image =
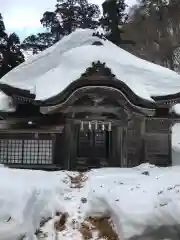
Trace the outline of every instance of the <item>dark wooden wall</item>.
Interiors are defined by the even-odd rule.
[[[38,129],[34,130],[6,130],[8,131],[1,130],[0,135],[0,148],[2,164],[15,164],[34,165],[43,164],[47,166],[53,164],[59,168],[71,170],[76,169],[78,163],[77,160],[77,145],[79,124],[72,119],[66,121],[65,125],[60,126],[59,130],[57,126],[54,130],[42,130]],[[171,165],[171,126],[176,121],[172,119],[154,118],[150,117],[146,118],[142,116],[133,116],[131,120],[126,125],[124,121],[120,121],[113,126],[112,125],[111,140],[111,152],[108,161],[108,167],[132,167],[140,164],[146,162],[160,166],[166,166]],[[32,150],[36,148],[35,143],[37,143],[38,149],[42,141],[44,145],[42,152],[37,153],[42,155],[46,153],[46,146],[47,140],[52,141],[53,153],[53,162],[34,162],[33,157],[34,155],[31,156],[31,161],[24,162],[20,154],[17,160],[12,157],[7,158],[5,155],[6,153],[3,144],[10,143],[23,145],[27,140]],[[9,144],[9,154],[13,154],[12,149]],[[17,151],[21,152],[22,147]],[[16,145],[13,146],[17,149]]]
[[[171,165],[171,133],[172,119],[154,118],[147,118],[145,121],[145,130],[144,134],[145,150],[145,161],[154,164],[161,166],[166,166]]]
[[[139,117],[135,117],[129,124],[127,128],[127,139],[125,147],[127,148],[127,167],[131,167],[139,165],[142,161],[142,143],[143,145],[141,127],[142,127],[144,119]]]
[[[125,148],[127,159],[127,167],[131,167],[136,166],[142,163],[148,162],[160,166],[166,166],[171,165],[172,160],[171,157],[171,128],[173,123],[173,119],[156,118],[148,117],[150,118],[136,117],[130,122],[127,128],[127,135],[125,140]]]

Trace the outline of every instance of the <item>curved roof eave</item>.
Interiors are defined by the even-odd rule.
[[[37,105],[44,106],[49,106],[56,105],[60,103],[62,103],[75,91],[79,88],[87,86],[100,86],[116,88],[122,92],[133,104],[139,107],[145,108],[154,109],[158,106],[158,101],[167,101],[173,99],[179,99],[180,101],[180,92],[173,94],[158,96],[151,96],[154,101],[150,101],[146,99],[144,99],[134,93],[131,88],[122,81],[114,78],[113,80],[109,77],[105,76],[101,76],[96,79],[95,79],[93,75],[92,77],[84,77],[77,80],[68,85],[65,89],[58,94],[45,100],[35,100],[36,96],[37,95],[33,94],[28,90],[15,87],[8,85],[9,84],[0,83],[0,90],[6,94],[8,96],[19,97],[29,102],[32,102]]]
[[[127,98],[127,99],[135,105],[139,107],[152,109],[156,108],[156,106],[155,102],[144,99],[135,94],[124,82],[117,79],[113,79],[103,76],[99,77],[98,78],[98,79],[87,77],[89,78],[81,78],[73,82],[66,88],[60,93],[57,95],[45,100],[46,101],[40,101],[41,106],[49,106],[56,105],[60,103],[62,103],[75,91],[79,88],[85,87],[96,87],[94,86],[101,87],[110,87],[116,89],[117,89],[123,93]]]
[[[6,95],[11,96],[14,98],[21,98],[22,101],[26,102],[29,100],[28,102],[32,102],[34,104],[42,106],[51,106],[55,105],[60,104],[66,101],[70,95],[78,89],[80,88],[87,87],[100,87],[105,88],[107,87],[117,89],[123,93],[130,102],[134,105],[138,107],[153,109],[157,108],[155,102],[144,99],[135,94],[124,82],[114,78],[113,80],[112,78],[105,76],[101,76],[97,79],[92,76],[92,78],[90,77],[82,77],[79,79],[73,82],[63,90],[63,91],[56,95],[52,97],[45,100],[35,100],[35,94],[31,94],[29,90],[21,89],[10,86],[9,85],[0,83],[0,90],[6,94]]]

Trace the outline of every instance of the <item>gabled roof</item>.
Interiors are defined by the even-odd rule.
[[[115,74],[116,78],[123,82],[139,97],[149,101],[154,101],[151,97],[158,96],[162,96],[180,93],[180,76],[176,73],[168,69],[143,60],[118,47],[107,40],[101,39],[97,36],[93,36],[94,31],[87,29],[85,30],[79,29],[64,38],[53,46],[42,52],[37,55],[33,56],[25,62],[20,65],[4,76],[0,81],[0,83],[4,83],[17,88],[29,90],[36,96],[36,100],[44,101],[60,93],[74,81],[80,78],[80,77],[92,63],[98,61],[105,62],[107,67],[111,69],[112,73]],[[103,44],[93,45],[93,43],[98,41]]]

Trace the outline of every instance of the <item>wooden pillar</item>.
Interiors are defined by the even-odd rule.
[[[111,155],[112,159],[110,160],[111,164],[111,166],[116,167],[127,167],[126,147],[126,127],[118,126],[113,126],[112,129],[112,153]]]
[[[71,124],[71,135],[70,139],[71,137],[70,146],[71,149],[70,154],[70,166],[69,164],[70,170],[76,170],[77,160],[77,152],[78,138],[78,134],[79,126],[77,123],[76,125],[74,121],[72,121]]]
[[[145,163],[146,162],[145,157],[146,159],[145,152],[145,133],[146,121],[144,116],[141,121],[140,132],[140,137],[141,137],[140,141],[141,143],[139,151],[140,153],[139,164]]]
[[[111,133],[111,146],[110,157],[109,166],[112,167],[116,166],[117,156],[116,158],[117,154],[117,136],[116,127],[112,126]]]
[[[69,170],[70,170],[70,166],[71,150],[72,141],[71,134],[72,134],[70,121],[68,119],[65,124],[65,134],[64,149],[64,162],[63,166],[64,164],[64,169]]]
[[[121,131],[121,145],[122,149],[121,154],[121,167],[128,167],[127,151],[127,127],[123,127]]]
[[[107,136],[107,154],[108,152],[107,157],[107,163],[109,167],[111,162],[112,156],[112,130],[111,132],[110,130],[106,132]]]
[[[54,164],[59,168],[64,168],[64,139],[65,135],[64,137],[64,132],[62,133],[57,133],[55,134],[55,138],[53,148],[53,164]]]
[[[75,169],[76,163],[77,145],[77,126],[74,121],[73,119],[68,119],[66,122],[65,126],[65,130],[64,153],[64,169],[71,170]]]
[[[115,142],[114,142],[116,154],[115,157],[115,163],[114,161],[115,166],[120,167],[122,167],[123,163],[122,154],[123,150],[122,137],[122,130],[121,126],[117,126],[116,129],[116,135]]]
[[[173,123],[169,124],[169,129],[168,138],[168,142],[169,154],[168,158],[169,160],[168,165],[171,165],[172,167],[172,128],[173,124],[171,124]]]

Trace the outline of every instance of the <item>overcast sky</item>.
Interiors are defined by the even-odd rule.
[[[43,13],[48,10],[53,10],[56,3],[56,0],[0,0],[0,4],[1,8],[0,10],[3,16],[6,27],[7,30],[11,32],[15,31],[23,37],[28,35],[31,33],[36,32],[41,28],[40,19]],[[101,4],[104,0],[89,0],[89,1],[97,4]],[[136,0],[127,0],[128,5],[132,5],[132,3]]]

